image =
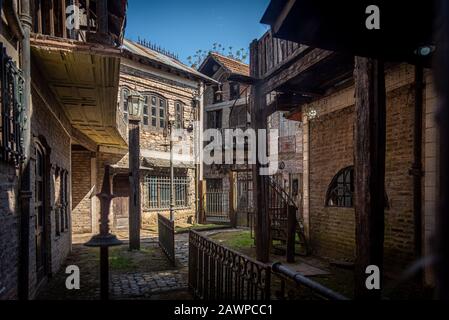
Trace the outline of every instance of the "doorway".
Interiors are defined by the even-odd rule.
[[[113,227],[115,230],[120,229],[127,229],[129,225],[129,191],[130,193],[129,174],[116,174],[113,179],[113,193],[115,197],[112,202],[113,212]]]

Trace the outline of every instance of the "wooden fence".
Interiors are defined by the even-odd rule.
[[[172,263],[175,266],[175,232],[174,221],[171,221],[162,215],[158,213],[158,236],[159,244],[162,249]]]

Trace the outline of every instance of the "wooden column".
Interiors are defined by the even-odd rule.
[[[266,205],[267,187],[263,176],[260,175],[260,162],[256,160],[256,164],[252,166],[253,182],[253,200],[255,205],[256,223],[255,229],[256,245],[256,252],[257,260],[264,262],[269,262],[270,240],[270,224],[268,212]],[[257,82],[251,89],[251,117],[252,127],[256,132],[256,138],[258,130],[262,129],[266,129],[266,119],[263,111],[265,103],[263,93],[261,89],[261,84]],[[259,76],[258,68],[259,62],[259,53],[257,40],[255,40],[251,43],[250,52],[250,70],[252,78],[258,78]],[[257,138],[256,154],[258,154],[259,148],[259,142]]]
[[[436,89],[439,105],[437,113],[438,135],[439,139],[438,156],[438,167],[437,184],[439,188],[437,192],[436,233],[437,242],[435,251],[438,258],[436,265],[436,276],[437,298],[445,300],[449,300],[449,203],[449,91],[448,87],[449,75],[449,3],[445,0],[438,0],[438,11],[440,15],[439,24],[440,29],[436,32],[437,38],[437,43],[436,76]]]
[[[129,210],[129,246],[130,250],[140,250],[140,228],[141,212],[140,189],[140,148],[139,143],[140,133],[139,120],[134,120],[130,118],[129,121],[129,158],[130,180]]]
[[[355,206],[356,228],[356,249],[355,298],[380,298],[382,290],[367,290],[365,283],[368,276],[365,272],[368,265],[375,265],[379,267],[382,280],[384,229],[384,206],[385,155],[386,135],[385,131],[386,113],[386,105],[384,67],[382,62],[371,58],[356,57],[354,74],[355,80],[355,146],[354,150],[355,170]]]

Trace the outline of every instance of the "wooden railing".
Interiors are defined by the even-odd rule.
[[[103,0],[30,0],[33,32],[39,34],[62,38],[88,42],[103,42],[116,45],[120,45],[123,38],[124,24],[126,12],[126,1],[120,0],[111,1]]]
[[[171,221],[162,215],[158,213],[158,236],[159,244],[162,249],[172,264],[175,265],[176,261],[175,254],[175,232],[174,221]]]
[[[302,216],[294,201],[282,187],[278,185],[274,179],[269,176],[265,176],[261,183],[266,184],[266,193],[263,201],[266,201],[266,206],[270,220],[270,237],[272,241],[279,241],[285,244],[285,251],[288,262],[293,262],[296,253],[303,255],[309,254],[308,244],[305,237]],[[251,215],[250,223],[251,233],[254,237],[257,222],[256,213]],[[297,242],[296,235],[298,235],[300,248],[296,246]],[[299,250],[295,252],[298,248]]]
[[[191,230],[189,234],[189,287],[196,298],[208,300],[269,300],[271,289],[271,275],[270,266],[263,264],[237,252],[227,248]]]
[[[271,74],[298,55],[306,50],[308,46],[300,45],[297,43],[284,40],[273,37],[270,29],[258,40],[258,49],[259,55],[258,59],[259,63],[257,70],[260,78],[264,78]]]

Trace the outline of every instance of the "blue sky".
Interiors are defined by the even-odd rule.
[[[259,22],[270,0],[129,0],[127,17],[126,38],[133,40],[137,40],[139,36],[179,55],[180,60],[186,63],[186,58],[194,53],[199,49],[207,50],[212,48],[214,42],[220,43],[227,47],[231,46],[236,49],[247,48],[252,40],[261,36],[268,28]]]

